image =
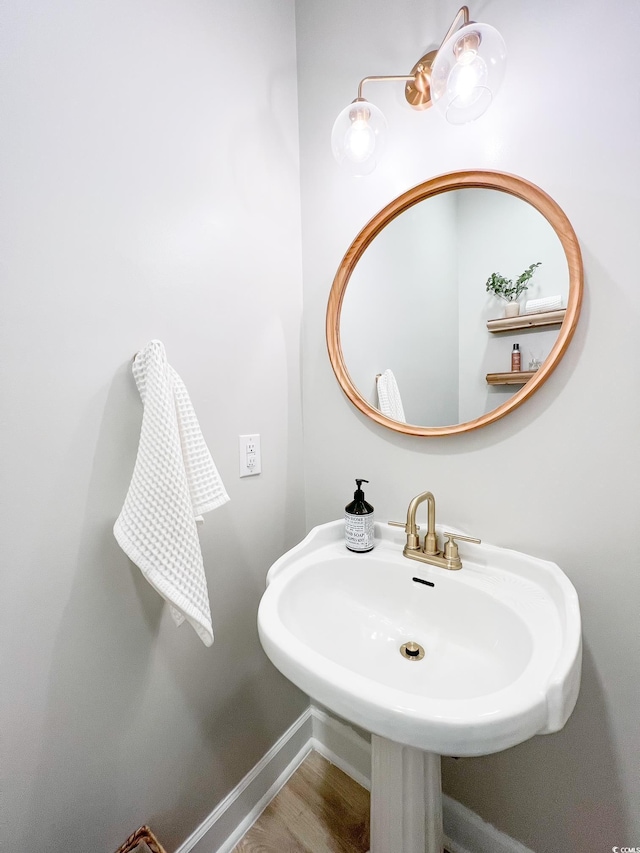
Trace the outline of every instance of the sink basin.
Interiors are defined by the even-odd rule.
[[[303,691],[341,717],[393,742],[440,755],[472,756],[492,753],[515,745],[533,736],[560,730],[572,712],[580,688],[581,626],[577,592],[556,564],[487,544],[461,544],[462,570],[451,571],[403,558],[404,531],[376,523],[376,547],[369,553],[350,553],[343,544],[344,522],[340,520],[314,528],[305,539],[271,566],[257,618],[261,643],[274,665]],[[405,658],[399,649],[408,641],[422,647],[425,656]],[[444,528],[438,526],[440,542]]]

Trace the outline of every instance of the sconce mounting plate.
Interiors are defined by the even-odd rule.
[[[413,68],[411,73],[413,80],[407,82],[405,88],[405,98],[412,108],[419,110],[424,110],[432,106],[430,86],[431,68],[437,54],[438,50],[432,50],[420,58]]]

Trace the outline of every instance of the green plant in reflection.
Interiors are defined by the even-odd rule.
[[[492,273],[486,283],[486,291],[491,292],[495,295],[509,302],[517,300],[522,293],[528,289],[531,279],[535,272],[536,268],[540,266],[542,262],[537,262],[529,266],[515,281],[506,278],[499,273]]]

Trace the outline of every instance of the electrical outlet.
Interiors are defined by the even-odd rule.
[[[261,473],[260,434],[252,434],[248,435],[239,435],[239,445],[240,477],[244,477],[257,475]]]

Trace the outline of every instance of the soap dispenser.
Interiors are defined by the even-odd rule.
[[[368,483],[368,480],[356,479],[357,488],[354,494],[354,500],[345,506],[345,542],[347,549],[356,552],[367,552],[372,550],[375,544],[374,539],[374,507],[365,500],[364,493],[361,488],[362,483]]]

